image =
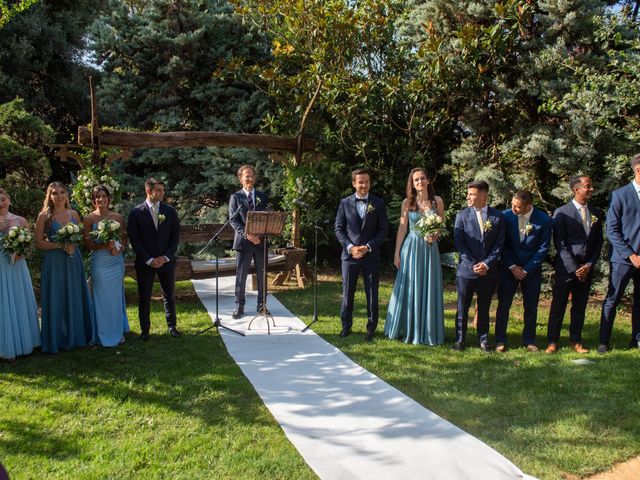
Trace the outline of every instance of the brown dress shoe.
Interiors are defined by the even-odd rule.
[[[554,343],[550,343],[547,347],[545,351],[545,353],[552,354],[552,353],[556,353],[558,349],[556,344]]]
[[[534,353],[539,351],[538,347],[536,345],[532,344],[527,344],[525,348],[526,348],[527,352],[530,352]]]
[[[589,353],[589,350],[583,347],[584,346],[580,343],[575,343],[571,342],[570,345],[573,350],[578,353],[583,354]]]
[[[505,344],[499,343],[498,343],[495,348],[495,351],[499,353],[503,353],[506,352],[507,349]]]

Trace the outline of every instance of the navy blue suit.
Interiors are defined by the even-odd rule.
[[[138,305],[139,319],[142,333],[148,333],[150,328],[150,301],[156,273],[160,283],[163,299],[166,321],[169,328],[176,326],[175,291],[176,252],[178,247],[180,222],[174,208],[163,203],[159,205],[159,217],[164,214],[164,220],[158,223],[157,230],[152,215],[146,201],[132,208],[128,220],[127,229],[129,240],[136,254],[135,262],[138,290]],[[146,262],[151,259],[162,256],[170,260],[159,268],[151,268]]]
[[[549,343],[558,343],[569,296],[571,294],[572,304],[570,312],[570,341],[574,343],[581,343],[586,308],[592,283],[594,267],[599,257],[603,243],[603,215],[601,211],[595,208],[588,207],[591,217],[591,225],[588,236],[585,231],[580,214],[572,201],[555,210],[553,216],[553,240],[557,254],[553,262],[555,273],[552,302],[550,308],[547,339]],[[584,282],[579,281],[575,274],[576,270],[586,263],[592,264],[592,268],[587,278]]]
[[[378,301],[380,254],[380,245],[386,240],[388,229],[388,224],[383,200],[369,193],[364,220],[359,217],[357,209],[355,193],[342,199],[339,205],[335,221],[335,233],[338,240],[343,247],[341,257],[342,263],[343,295],[341,309],[341,318],[343,329],[350,329],[352,325],[354,295],[358,276],[363,273],[368,315],[367,332],[374,332],[378,322]],[[347,250],[349,244],[356,246],[368,245],[371,251],[359,259],[354,259]]]
[[[506,226],[505,242],[501,258],[501,274],[498,284],[498,305],[496,315],[496,343],[506,344],[507,338],[506,334],[509,317],[509,313],[518,285],[521,285],[523,296],[524,316],[523,345],[535,344],[537,312],[542,276],[542,263],[547,256],[550,245],[552,230],[552,220],[546,213],[534,207],[529,222],[533,229],[521,241],[518,225],[518,217],[510,210],[504,210]],[[521,281],[516,280],[509,268],[513,265],[519,266],[527,272],[527,276]]]
[[[635,268],[629,259],[632,254],[640,254],[640,200],[633,184],[629,184],[614,191],[611,196],[611,200],[606,219],[606,230],[608,239],[611,245],[610,252],[610,275],[608,291],[602,310],[600,328],[600,343],[607,345],[610,340],[617,307],[630,280],[633,279],[634,285],[634,291],[632,311],[632,342],[640,342],[640,269]]]
[[[486,228],[483,236],[473,207],[469,207],[457,212],[454,229],[454,246],[460,257],[456,275],[456,282],[458,297],[456,319],[456,342],[464,342],[466,336],[468,319],[468,312],[475,292],[477,296],[478,315],[477,330],[480,344],[487,342],[489,329],[489,310],[492,298],[495,291],[499,273],[499,259],[503,247],[505,235],[505,222],[503,213],[491,207],[487,208],[487,220],[491,225],[490,229]],[[486,276],[481,276],[473,271],[473,266],[479,263],[485,263],[489,269]]]
[[[263,270],[264,262],[264,239],[257,246],[245,238],[245,230],[244,232],[249,205],[245,190],[241,189],[230,196],[229,207],[230,223],[235,232],[233,246],[236,251],[236,268],[235,301],[237,307],[243,308],[245,304],[245,292],[246,280],[250,267],[251,261],[253,258],[258,286],[257,306],[258,310],[262,307],[264,300]],[[265,194],[254,189],[255,194],[254,211],[264,211],[268,204],[268,199]],[[238,214],[234,215],[239,208]]]

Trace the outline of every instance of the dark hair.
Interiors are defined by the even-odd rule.
[[[95,187],[94,187],[92,191],[92,200],[95,204],[95,201],[99,192],[101,192],[101,191],[105,193],[109,201],[111,201],[111,195],[107,187],[103,185],[99,185]]]
[[[588,176],[584,175],[573,175],[569,180],[569,185],[571,190],[574,190],[575,187],[579,186],[583,183],[582,180],[584,178],[588,178]]]
[[[472,180],[467,186],[468,190],[470,188],[474,188],[480,191],[483,191],[488,192],[489,190],[489,185],[486,181],[482,180]]]
[[[525,190],[518,190],[513,194],[513,198],[515,198],[523,202],[528,205],[531,205],[533,202],[533,196],[532,192]]]
[[[251,169],[254,175],[256,174],[256,170],[255,169],[252,165],[246,164],[241,166],[240,166],[237,171],[237,176],[240,177],[241,177],[242,173],[245,169]]]
[[[631,167],[633,170],[639,163],[640,165],[640,154],[636,154],[630,161]]]
[[[153,177],[149,177],[145,182],[145,188],[151,189],[152,190],[154,189],[156,185],[163,185],[164,187],[164,182],[161,180],[157,179]]]
[[[408,208],[411,212],[417,210],[417,192],[413,185],[413,175],[418,172],[423,172],[428,181],[427,188],[427,197],[430,202],[435,202],[435,192],[431,183],[431,180],[425,169],[419,167],[411,170],[408,177],[407,181],[406,190],[406,196],[408,203]]]
[[[351,173],[351,178],[353,183],[355,180],[357,175],[368,175],[371,179],[371,176],[368,170],[364,168],[355,168]]]

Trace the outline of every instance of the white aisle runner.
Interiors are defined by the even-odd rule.
[[[267,305],[275,318],[276,325],[268,336],[264,319],[260,318],[253,322],[251,330],[246,329],[255,311],[256,296],[247,291],[246,317],[238,320],[231,319],[234,303],[233,293],[234,277],[220,278],[219,311],[223,324],[246,333],[245,338],[220,328],[222,337],[230,354],[254,387],[289,439],[320,478],[329,480],[342,479],[473,479],[488,480],[530,478],[504,457],[484,443],[428,410],[352,361],[340,351],[310,330],[300,333],[304,325],[270,294]],[[196,292],[211,316],[215,317],[215,280],[193,280]]]

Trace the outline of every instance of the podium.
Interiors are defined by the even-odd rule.
[[[261,311],[250,320],[247,330],[250,330],[253,322],[258,318],[262,318],[266,321],[268,334],[270,335],[270,327],[269,320],[271,320],[272,326],[276,327],[274,318],[269,311],[267,307],[268,286],[267,281],[267,262],[268,258],[267,245],[267,241],[269,237],[278,236],[282,234],[285,220],[287,216],[287,212],[263,211],[248,211],[245,226],[245,233],[254,235],[260,237],[263,244],[263,260],[262,283],[264,291],[263,294],[263,303]]]

